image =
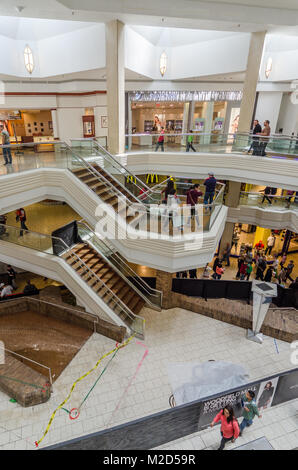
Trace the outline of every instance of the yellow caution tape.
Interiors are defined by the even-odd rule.
[[[122,344],[118,346],[117,347],[118,343],[116,343],[116,348],[115,348],[102,356],[97,362],[93,368],[91,369],[86,373],[75,381],[72,386],[68,395],[64,401],[58,406],[52,414],[45,431],[44,432],[42,437],[37,441],[35,441],[35,445],[37,448],[48,432],[56,414],[58,410],[62,408],[67,402],[72,394],[78,382],[82,380],[86,377],[97,368],[101,361],[119,349],[120,349],[126,346],[132,340],[135,335],[135,334],[130,337]]]

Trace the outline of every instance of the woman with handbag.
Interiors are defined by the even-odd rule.
[[[218,413],[211,423],[212,428],[216,422],[221,422],[221,434],[222,438],[220,446],[217,450],[223,450],[225,446],[226,442],[231,441],[234,443],[237,438],[238,438],[240,431],[239,425],[234,413],[233,407],[230,405],[228,405]]]

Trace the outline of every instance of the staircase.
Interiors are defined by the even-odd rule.
[[[110,205],[118,214],[118,198],[124,196],[128,199],[128,203],[141,204],[140,201],[114,178],[96,163],[91,166],[87,166],[84,168],[73,169],[72,173],[77,177],[93,191],[97,194],[100,199],[105,203]],[[132,215],[124,217],[128,223],[137,216],[133,216]]]
[[[131,327],[135,319],[134,315],[138,315],[145,304],[145,300],[135,291],[131,287],[100,255],[101,254],[87,243],[79,243],[63,254],[62,257],[76,272],[95,292],[124,322],[129,327]],[[130,311],[133,315],[126,314]]]

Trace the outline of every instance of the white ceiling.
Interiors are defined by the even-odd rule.
[[[221,39],[237,33],[222,31],[196,30],[180,28],[157,27],[134,25],[130,25],[129,27],[138,33],[155,46],[168,47],[173,47],[186,45],[201,42],[212,40]]]
[[[8,17],[0,16],[0,35],[6,36],[18,40],[38,40],[47,38],[70,32],[89,27],[97,23],[84,22],[64,21],[30,18]]]

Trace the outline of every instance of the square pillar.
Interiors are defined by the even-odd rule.
[[[106,24],[106,49],[107,91],[108,137],[108,151],[112,154],[124,153],[125,147],[125,66],[124,43],[125,36],[124,31],[124,24],[116,19]]]
[[[172,296],[172,283],[173,275],[174,274],[163,271],[157,270],[156,273],[156,289],[162,291],[163,293],[162,308],[167,309],[169,309],[173,307]]]

